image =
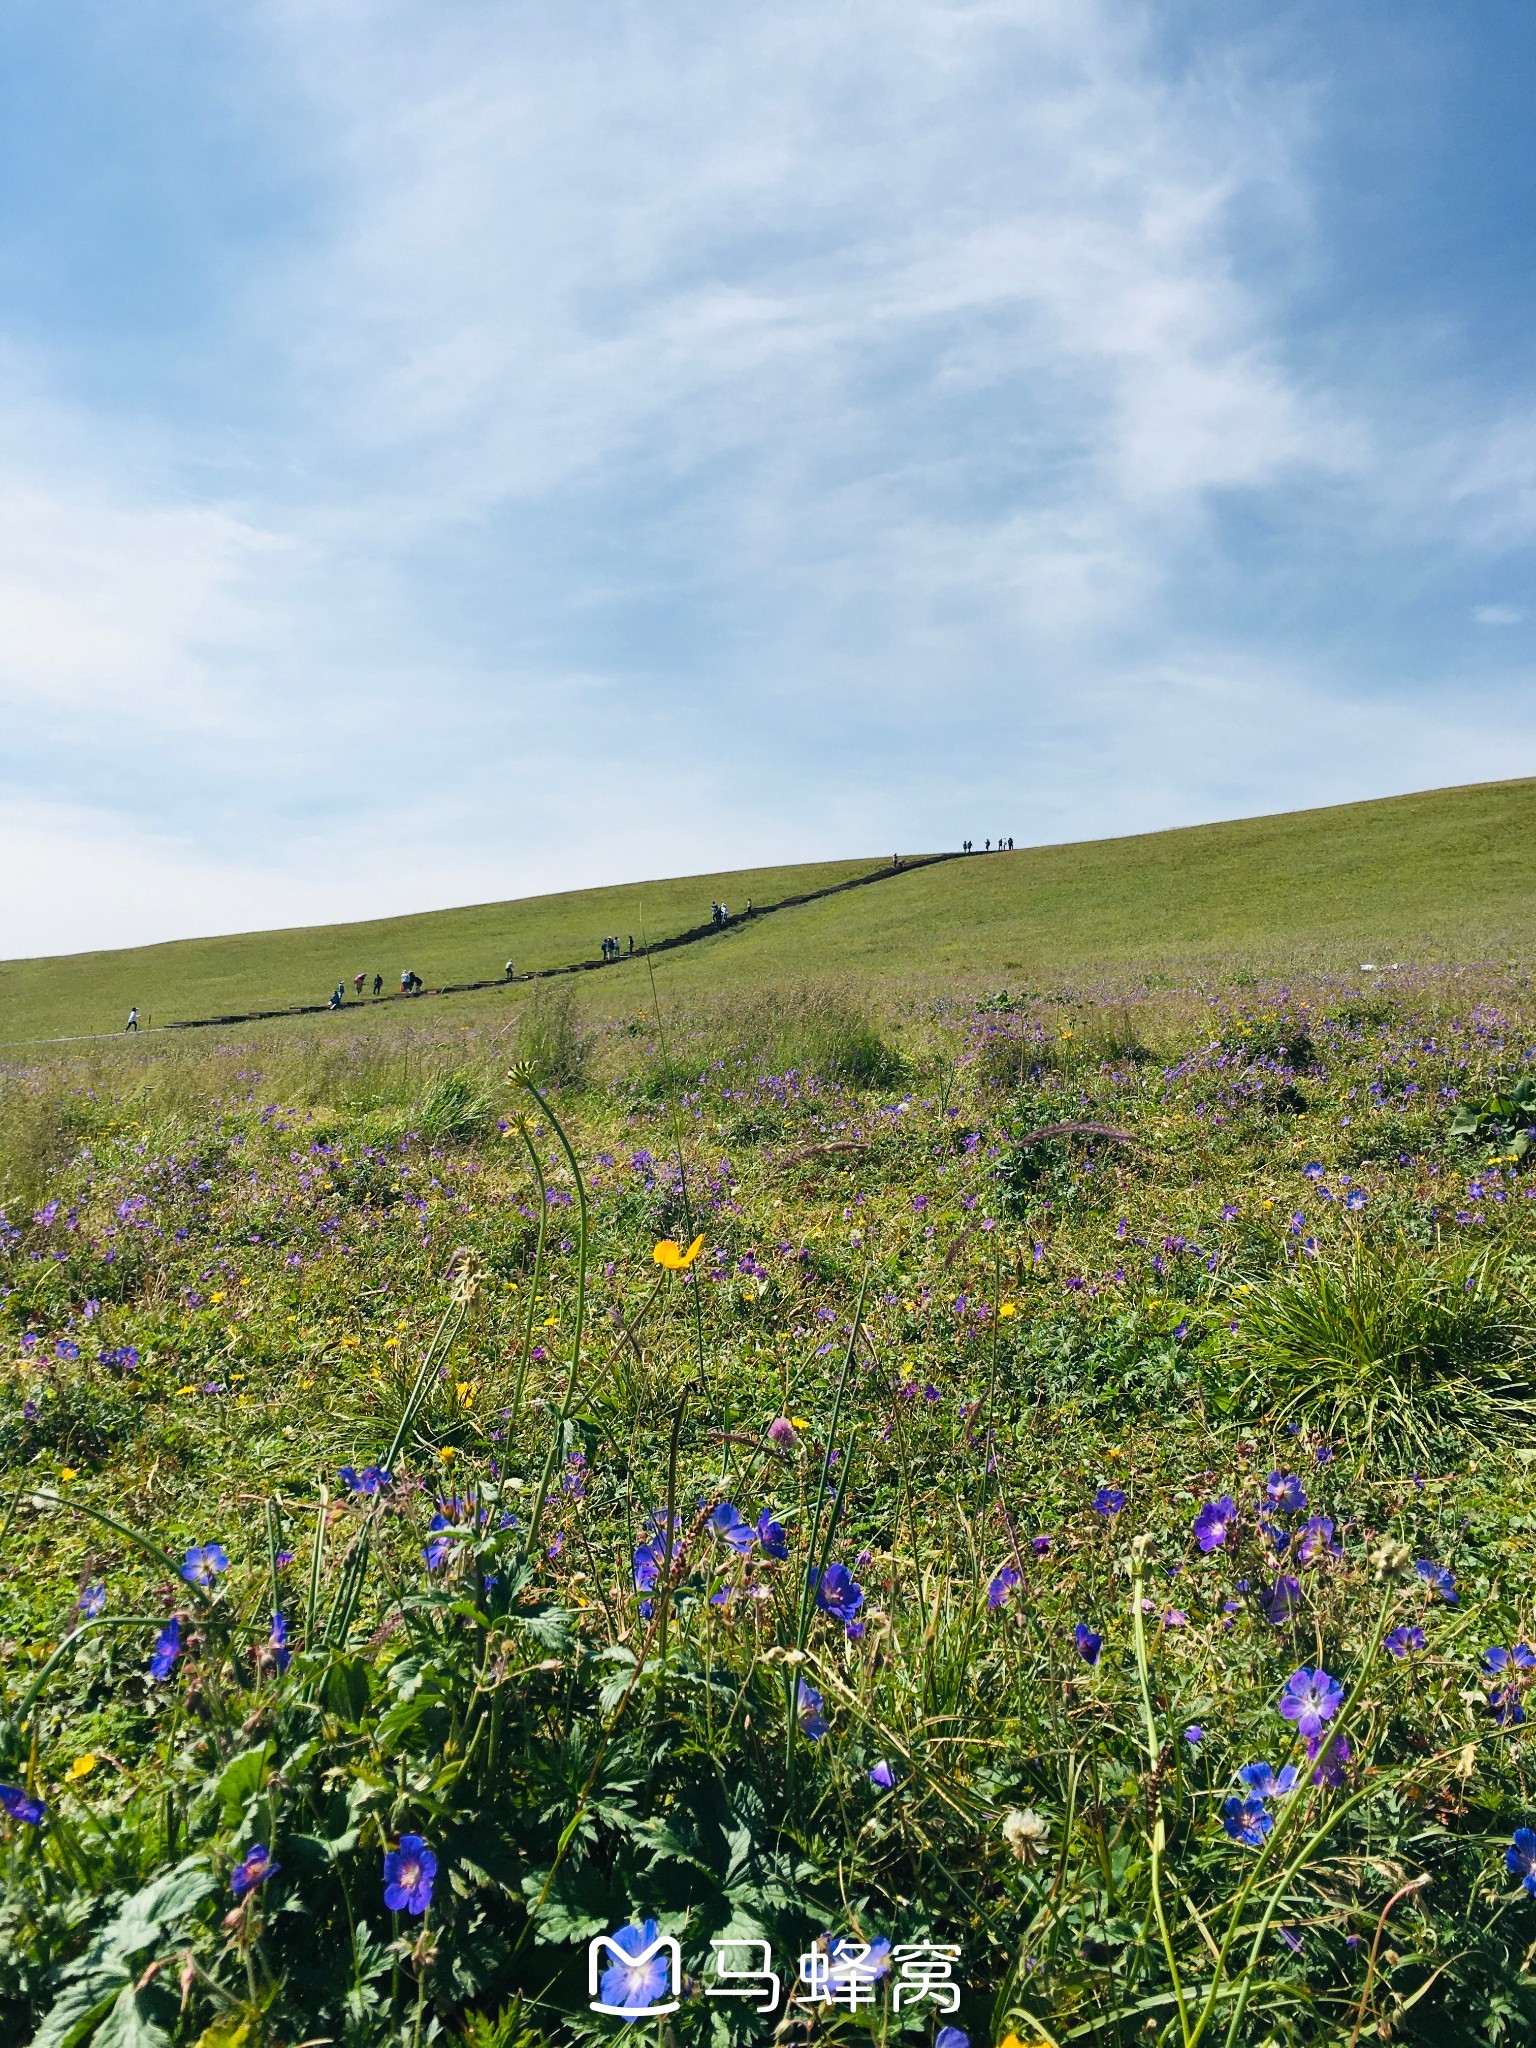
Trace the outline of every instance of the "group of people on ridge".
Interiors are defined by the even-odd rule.
[[[1005,838],[1000,835],[996,842],[996,850],[1014,850],[1014,844],[1012,836]],[[968,854],[974,852],[974,841],[967,839],[962,842],[961,851]],[[994,850],[993,841],[989,838],[984,841],[984,851]]]
[[[601,942],[602,957],[606,961],[615,961],[624,956],[625,950],[617,936],[603,938]],[[633,956],[635,951],[634,935],[630,934],[627,941],[627,951],[629,956]]]

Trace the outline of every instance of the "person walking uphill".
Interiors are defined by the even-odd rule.
[[[132,1006],[130,1010],[124,1029],[128,1031],[137,1032],[139,1028],[139,1014],[136,1006]]]

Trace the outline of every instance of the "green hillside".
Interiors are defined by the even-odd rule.
[[[950,861],[764,918],[666,955],[668,984],[680,994],[828,975],[891,988],[1091,973],[1098,969],[1357,965],[1362,960],[1488,959],[1536,951],[1536,780],[1524,779],[1222,824]],[[668,936],[707,919],[711,899],[760,905],[872,872],[883,864],[875,858],[648,882],[362,923],[217,938],[0,964],[0,1040],[117,1030],[131,1002],[155,1023],[319,1001],[338,978],[379,971],[391,989],[410,965],[431,985],[495,976],[509,954],[521,970],[593,957],[602,934]],[[582,980],[583,1000],[615,1009],[639,1002],[645,968],[628,963]],[[469,1010],[507,1001],[496,992],[445,999]]]

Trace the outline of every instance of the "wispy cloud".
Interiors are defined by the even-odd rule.
[[[103,336],[14,345],[9,412],[28,426],[0,458],[0,700],[8,706],[10,785],[29,802],[40,914],[11,907],[0,950],[335,916],[777,857],[955,841],[964,832],[1059,838],[1510,772],[1512,738],[1536,739],[1519,677],[1479,665],[1489,575],[1528,530],[1530,420],[1518,393],[1458,393],[1406,358],[1387,379],[1316,312],[1321,103],[1315,72],[1235,40],[1175,65],[1147,8],[1104,0],[918,0],[719,13],[696,0],[523,12],[284,0],[238,17],[255,62],[226,84],[288,210],[242,236],[169,346],[177,375],[128,393],[78,371]]]

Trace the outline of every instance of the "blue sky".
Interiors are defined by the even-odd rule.
[[[13,0],[0,21],[0,797],[0,955],[434,907],[617,879],[1012,835],[1021,843],[1095,836],[1536,771],[1536,139],[1536,10],[1510,4],[1057,0],[775,0],[775,5],[183,0]]]

